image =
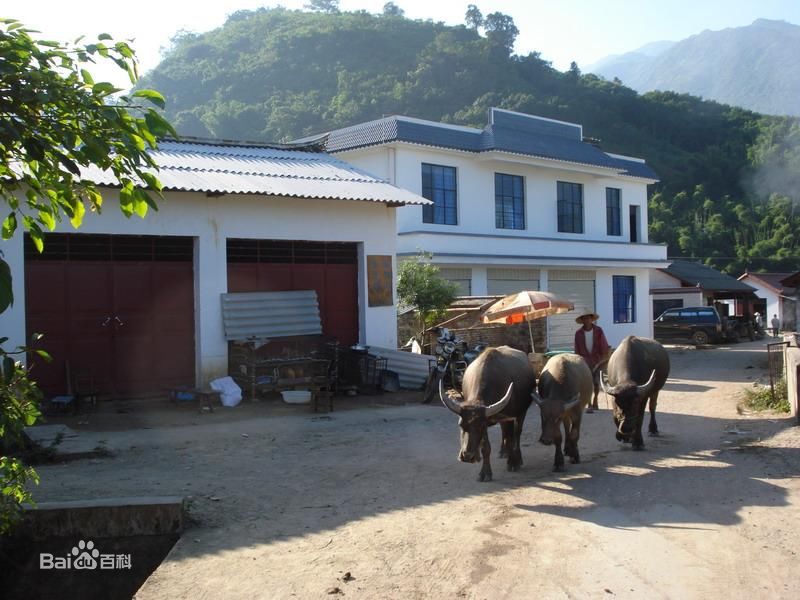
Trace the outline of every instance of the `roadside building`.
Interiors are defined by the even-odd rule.
[[[64,392],[67,367],[96,373],[121,396],[153,393],[171,385],[202,385],[228,371],[228,341],[223,324],[222,295],[231,292],[311,290],[315,293],[322,331],[346,344],[359,343],[392,348],[396,347],[395,267],[397,206],[429,203],[422,197],[384,182],[339,159],[324,153],[320,144],[278,145],[196,141],[165,141],[154,154],[166,197],[145,219],[126,219],[116,207],[117,190],[108,189],[104,213],[88,215],[78,232],[64,222],[46,236],[44,253],[39,254],[22,231],[3,243],[4,258],[12,268],[15,304],[0,316],[0,330],[10,339],[6,346],[23,345],[33,332],[45,333],[43,345],[55,359],[51,364],[34,364],[36,378],[47,393]],[[83,175],[109,187],[115,182],[106,172],[90,171]]]
[[[573,301],[577,307],[599,313],[610,342],[616,344],[627,335],[651,336],[653,314],[649,300],[651,271],[668,265],[665,245],[648,243],[647,220],[647,187],[658,179],[644,160],[603,152],[593,140],[585,141],[581,125],[493,108],[483,130],[401,116],[392,116],[329,132],[326,149],[396,186],[431,199],[432,205],[400,208],[397,219],[397,254],[399,261],[423,250],[431,252],[444,277],[457,284],[462,296],[502,295],[523,290],[546,290]],[[576,327],[573,314],[547,318],[547,344],[550,349],[571,348]]]
[[[796,312],[795,285],[786,285],[783,281],[791,276],[791,273],[755,273],[747,272],[737,278],[755,288],[755,293],[759,300],[755,301],[753,309],[768,317],[764,321],[768,324],[774,315],[778,316],[783,328],[788,331],[794,331],[796,327]]]

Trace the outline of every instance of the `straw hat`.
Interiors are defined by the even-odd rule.
[[[593,322],[597,321],[600,318],[598,314],[584,308],[580,310],[579,316],[575,319],[575,323],[582,324],[582,319],[586,316],[590,316]]]

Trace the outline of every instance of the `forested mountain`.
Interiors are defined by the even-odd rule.
[[[713,31],[707,30],[676,43],[659,43],[651,44],[632,52],[602,60],[585,69],[609,79],[617,78],[637,91],[666,90],[687,93],[769,114],[800,116],[800,71],[797,67],[797,58],[800,54],[800,26],[781,21],[758,19],[749,26]]]
[[[292,11],[280,8],[234,13],[221,28],[202,34],[185,34],[177,37],[160,65],[145,77],[141,86],[158,89],[168,98],[168,116],[181,134],[247,140],[287,140],[392,114],[484,127],[488,107],[493,106],[583,124],[585,135],[600,139],[603,150],[644,157],[663,178],[651,191],[651,240],[669,242],[669,256],[694,256],[734,272],[748,268],[798,269],[800,219],[793,207],[800,198],[800,126],[796,120],[763,116],[749,111],[672,92],[640,94],[620,83],[581,73],[576,65],[565,74],[556,70],[534,53],[522,57],[511,53],[518,30],[511,18],[498,12],[483,17],[477,9],[468,16],[468,27],[405,19],[397,7],[382,14]]]

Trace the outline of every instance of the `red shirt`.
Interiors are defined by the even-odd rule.
[[[599,326],[593,324],[591,331],[593,331],[593,341],[591,354],[587,349],[585,341],[585,331],[583,327],[579,328],[576,332],[574,341],[575,353],[583,357],[587,362],[590,368],[594,368],[605,356],[608,352],[610,348],[603,331]]]

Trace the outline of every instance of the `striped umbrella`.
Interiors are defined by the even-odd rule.
[[[485,310],[481,318],[483,323],[501,323],[510,325],[527,321],[528,325],[532,351],[534,346],[530,321],[549,316],[568,312],[574,309],[574,303],[560,298],[549,292],[535,291],[521,291],[521,292],[507,296],[498,301]]]

